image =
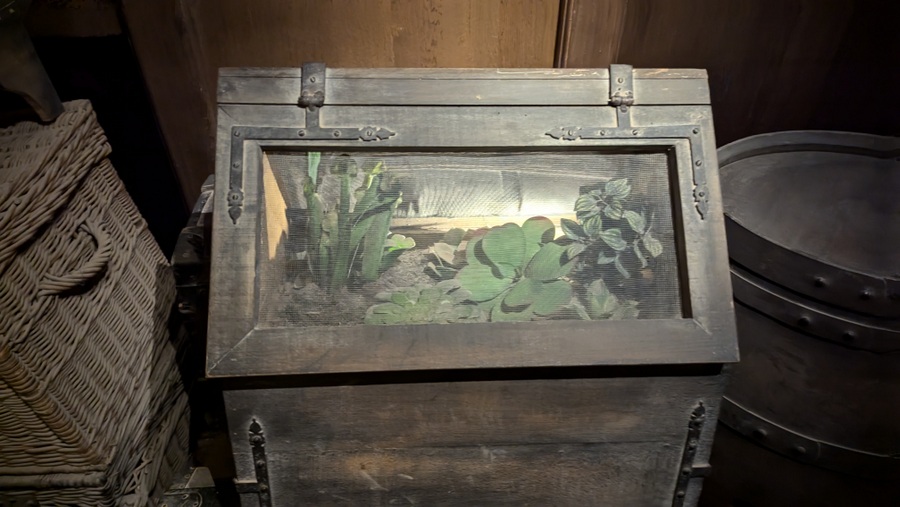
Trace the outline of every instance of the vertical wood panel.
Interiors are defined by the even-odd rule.
[[[573,28],[566,48],[560,48],[568,66],[591,67],[620,63],[649,68],[703,68],[708,69],[719,144],[754,134],[776,130],[809,128],[810,120],[821,106],[831,66],[856,6],[853,0],[758,0],[751,2],[708,0],[659,1],[655,0],[568,0],[576,4],[571,12],[592,17],[591,21],[574,19],[568,22]],[[619,41],[610,41],[596,33],[609,33],[614,17],[624,15]]]
[[[331,67],[552,67],[560,0],[322,0],[318,1],[274,0],[163,0],[159,1],[123,0],[123,10],[159,114],[162,128],[189,200],[194,199],[205,176],[212,171],[212,141],[217,73],[219,67],[250,66],[297,67],[305,61],[324,61]]]
[[[555,63],[557,67],[582,68],[607,67],[611,64],[616,63],[629,0],[563,0],[559,24],[559,36]]]

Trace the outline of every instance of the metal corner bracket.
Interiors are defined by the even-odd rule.
[[[631,108],[635,103],[633,68],[629,65],[614,64],[609,67],[609,97],[608,104],[616,110],[617,125],[613,127],[591,127],[565,126],[549,130],[544,134],[562,141],[609,139],[688,139],[690,147],[692,165],[693,197],[696,209],[702,220],[708,215],[708,189],[705,171],[702,167],[703,163],[702,139],[699,125],[662,126],[658,127],[633,127],[631,123]]]
[[[350,141],[354,140],[366,142],[383,141],[397,134],[388,128],[374,126],[352,127],[321,127],[320,122],[320,110],[326,103],[326,68],[324,63],[305,63],[302,68],[301,90],[297,104],[306,109],[305,124],[301,127],[266,127],[232,126],[229,177],[229,190],[226,197],[229,215],[235,225],[242,214],[244,197],[243,190],[244,146],[246,141]]]
[[[256,478],[256,482],[235,482],[236,489],[239,494],[251,494],[256,493],[258,496],[258,505],[261,507],[271,507],[272,503],[268,474],[268,465],[265,450],[265,445],[266,441],[263,429],[259,422],[254,418],[249,426],[248,437],[250,443]]]

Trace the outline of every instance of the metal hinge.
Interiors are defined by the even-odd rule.
[[[236,489],[239,494],[251,494],[256,493],[258,496],[258,505],[261,507],[272,507],[271,494],[268,475],[268,466],[265,451],[265,437],[261,426],[254,418],[249,427],[249,432],[248,432],[256,478],[256,482],[235,482]]]
[[[633,76],[633,69],[631,65],[612,64],[609,73],[610,78],[609,89],[609,104],[617,109],[618,128],[625,128],[631,126],[630,115],[630,108],[634,103]]]
[[[698,404],[691,413],[685,445],[676,483],[675,493],[672,503],[673,507],[683,507],[689,483],[692,478],[707,477],[711,469],[710,465],[706,463],[696,464],[694,462],[699,446],[699,442],[703,426],[706,420],[706,409],[702,402],[698,402]]]

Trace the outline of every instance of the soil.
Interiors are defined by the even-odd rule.
[[[357,287],[345,287],[333,296],[313,282],[307,282],[300,286],[286,284],[285,289],[287,302],[278,314],[288,325],[295,326],[352,325],[361,324],[369,307],[379,302],[373,297],[378,293],[423,284],[436,284],[435,280],[427,274],[427,263],[431,260],[431,256],[426,249],[417,249],[402,253],[393,266],[383,273],[376,281]]]

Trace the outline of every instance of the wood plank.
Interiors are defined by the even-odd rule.
[[[334,326],[255,329],[243,338],[217,362],[208,364],[207,377],[218,377],[444,369],[503,368],[557,366],[685,364],[737,362],[737,347],[723,334],[711,334],[692,319],[596,321],[567,320],[514,323],[431,324],[386,326]]]
[[[831,61],[847,23],[847,13],[853,10],[853,0],[806,0],[742,2],[724,2],[713,0],[684,0],[676,2],[656,2],[652,0],[630,0],[618,61],[646,67],[669,66],[701,67],[709,69],[718,143],[722,144],[750,135],[771,131],[805,127],[822,91]]]
[[[122,28],[118,15],[118,9],[115,0],[35,0],[28,9],[25,22],[29,33],[32,37],[99,37],[122,34]]]
[[[556,105],[607,105],[609,101],[609,79],[562,79],[558,78],[521,80],[489,79],[460,79],[435,81],[429,86],[423,86],[421,78],[400,79],[396,78],[335,78],[326,79],[325,94],[325,106],[344,105],[442,105],[446,106],[469,105],[549,106]],[[223,77],[219,82],[219,104],[296,104],[301,88],[301,78]],[[709,92],[705,79],[665,79],[655,75],[655,79],[635,79],[635,105],[704,105],[710,102]]]
[[[720,144],[754,134],[777,130],[809,128],[809,123],[820,107],[830,68],[852,14],[860,9],[881,10],[854,4],[853,0],[766,0],[755,2],[725,2],[714,0],[684,0],[664,2],[648,0],[607,0],[596,2],[570,0],[573,19],[562,21],[571,27],[567,44],[559,50],[558,62],[567,66],[597,67],[619,62],[641,67],[695,67],[709,69],[717,138]]]
[[[205,177],[213,170],[213,142],[218,68],[236,66],[298,67],[305,61],[323,61],[332,67],[552,67],[559,0],[522,0],[511,2],[468,0],[432,0],[414,3],[387,0],[300,2],[288,0],[267,0],[249,3],[243,0],[161,0],[157,2],[123,0],[122,9],[157,110],[160,123],[188,202],[193,202]]]
[[[202,66],[193,48],[193,34],[187,19],[183,16],[180,0],[161,0],[150,2],[139,0],[122,0],[122,10],[156,113],[166,143],[187,203],[194,202],[206,177],[214,171],[213,155],[215,114],[207,109],[199,72]]]
[[[721,375],[703,376],[618,377],[383,384],[226,391],[225,396],[239,481],[253,478],[253,461],[245,432],[253,419],[263,426],[273,500],[286,504],[343,505],[354,502],[369,505],[560,505],[671,505],[691,411],[703,400],[710,421],[716,418],[723,382]],[[704,463],[708,455],[715,425],[706,424],[700,436],[697,463]]]
[[[555,62],[555,66],[576,68],[607,67],[612,64],[619,63],[618,52],[627,11],[628,0],[564,0],[560,16],[559,37]]]

